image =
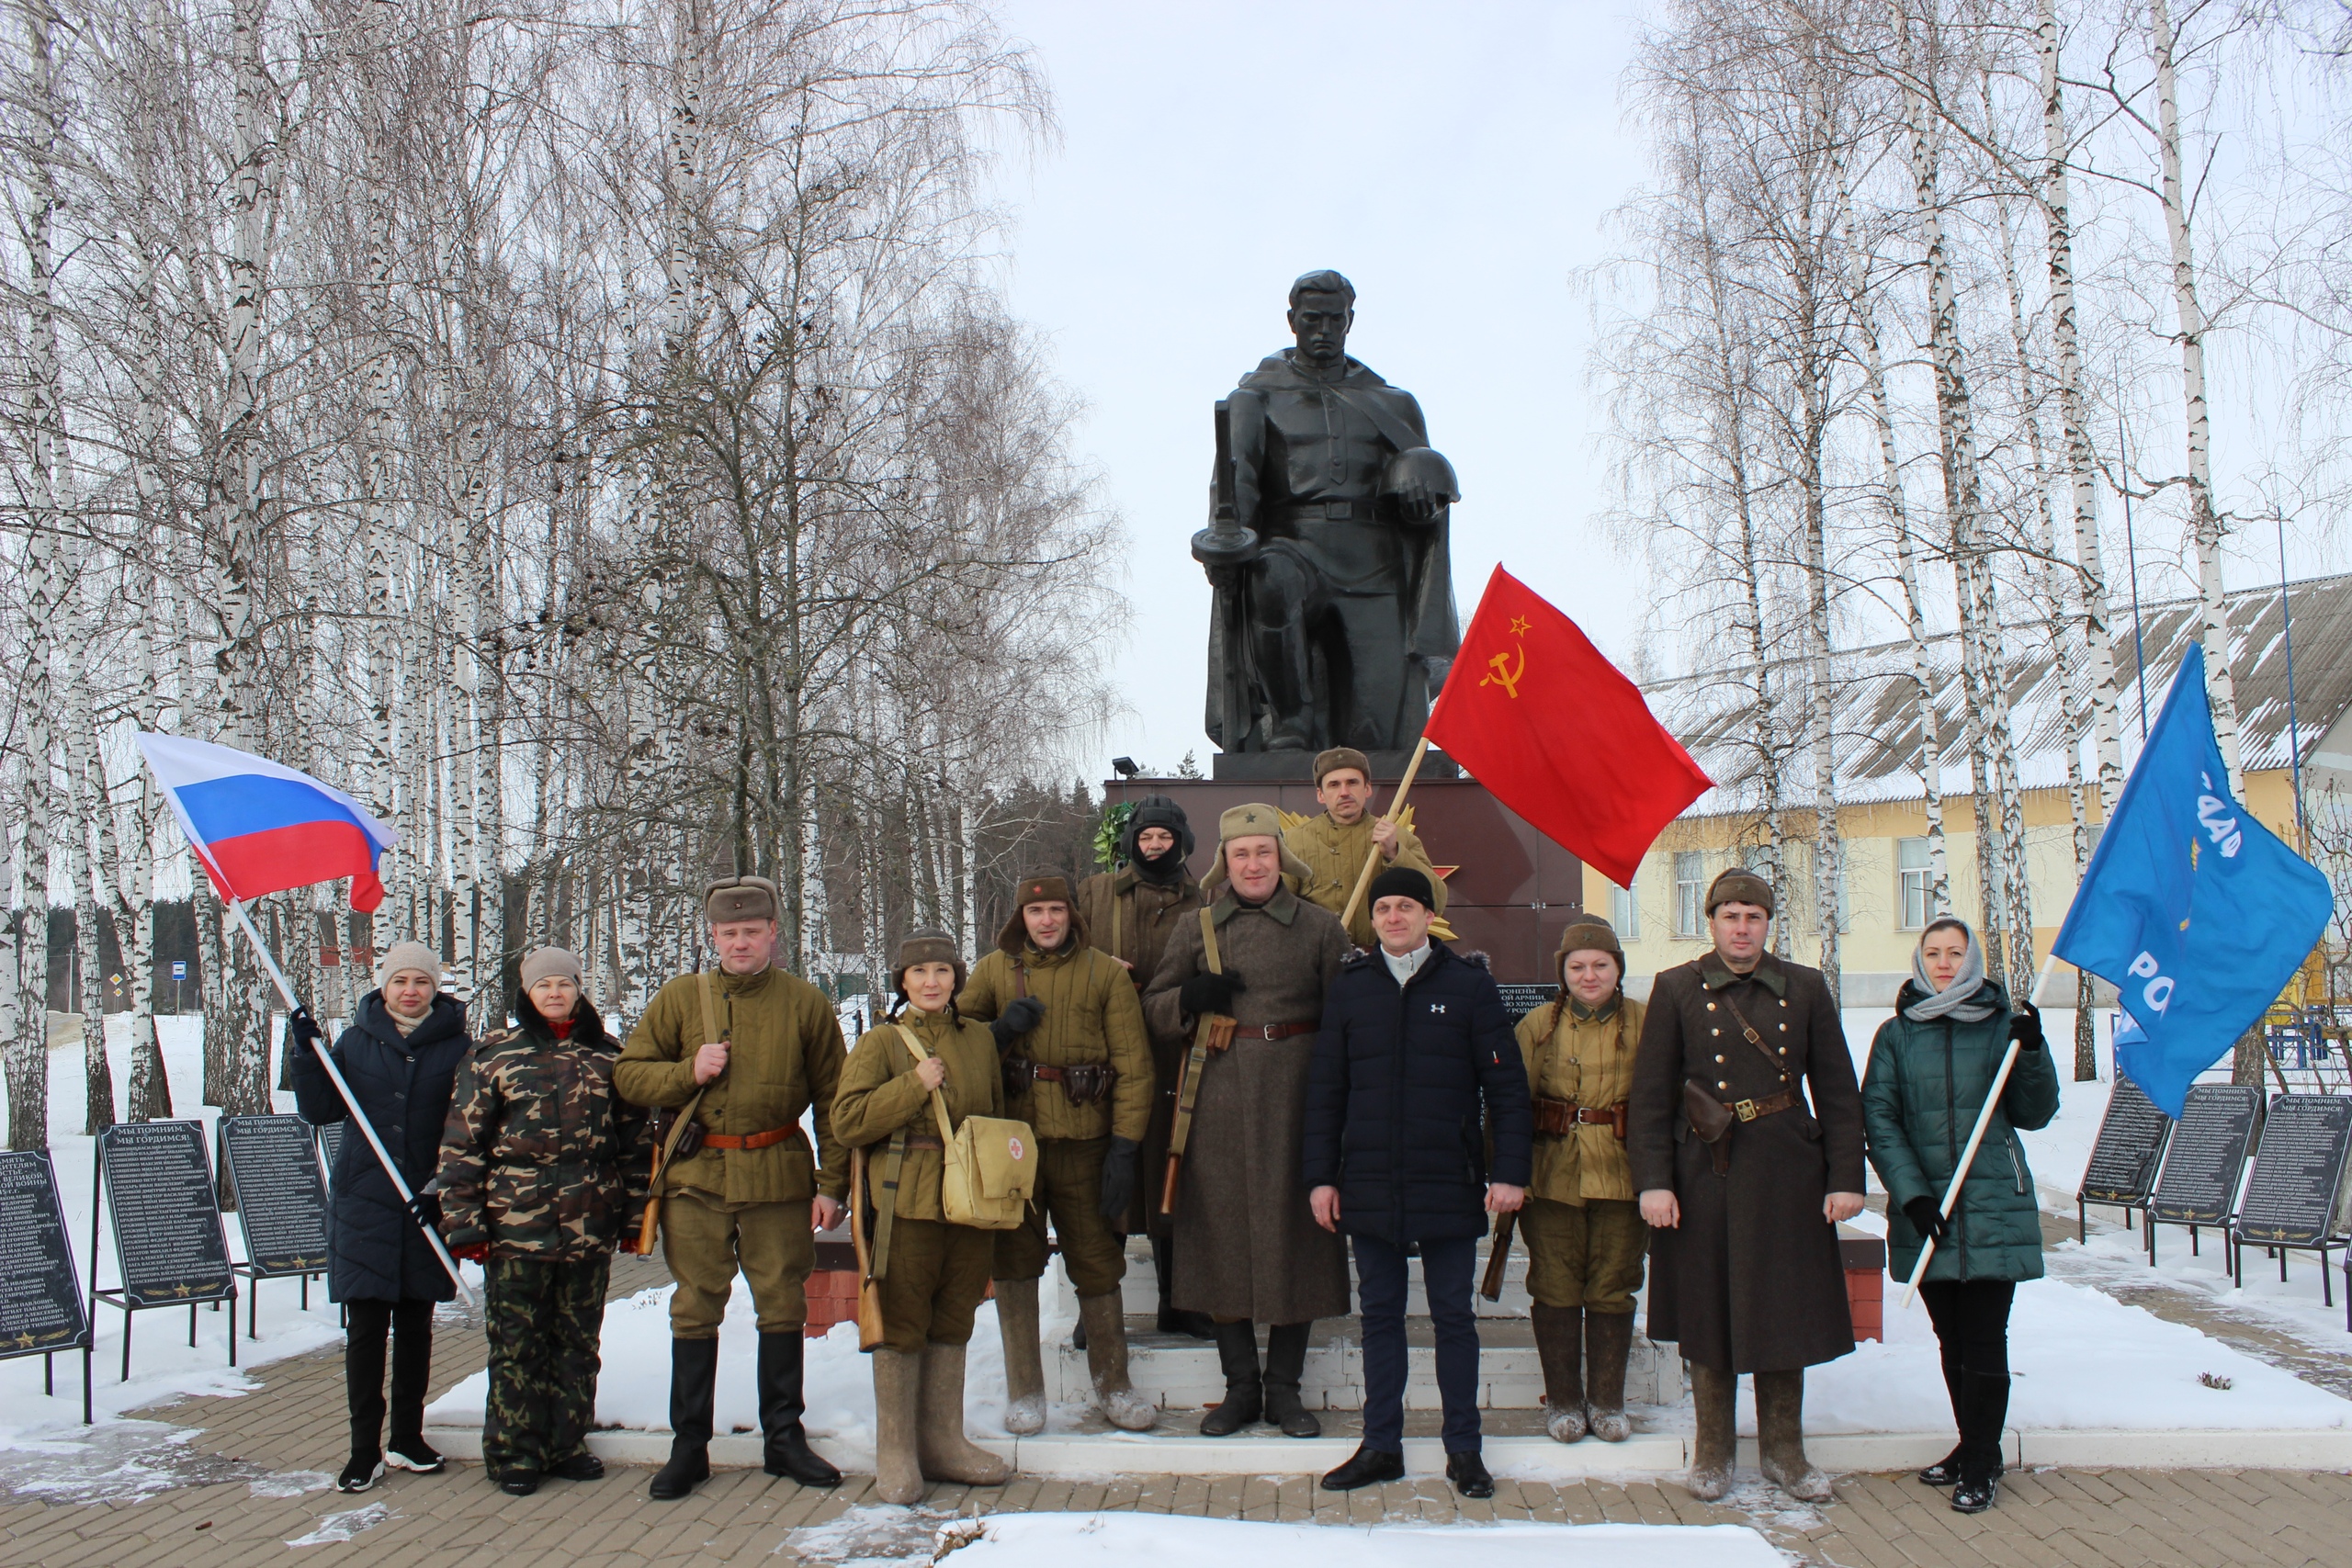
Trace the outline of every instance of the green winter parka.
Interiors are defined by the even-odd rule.
[[[1923,996],[1915,981],[1906,981],[1897,996],[1896,1015],[1880,1027],[1871,1044],[1861,1092],[1870,1162],[1888,1192],[1889,1278],[1907,1280],[1923,1242],[1901,1208],[1921,1195],[1940,1202],[2007,1048],[2011,1014],[2006,992],[1988,981],[1982,994],[1996,1010],[1984,1020],[1914,1021],[1902,1011]],[[1950,1234],[1938,1247],[1925,1277],[1928,1280],[2030,1280],[2043,1275],[2041,1230],[2034,1182],[2018,1131],[2045,1127],[2059,1109],[2060,1087],[2048,1049],[2021,1049],[1955,1207]]]

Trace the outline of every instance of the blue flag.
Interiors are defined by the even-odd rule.
[[[2117,1065],[2167,1116],[2180,1117],[2187,1090],[2270,1006],[2319,939],[2332,912],[2333,897],[2325,877],[2233,800],[2212,725],[2202,649],[2192,644],[2124,789],[2052,948],[2059,957],[2117,986],[2120,1003],[2144,1038],[2117,1037]]]

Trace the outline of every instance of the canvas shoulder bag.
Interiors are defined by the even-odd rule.
[[[944,1147],[941,1208],[946,1222],[988,1230],[1011,1230],[1023,1224],[1034,1191],[1037,1164],[1035,1134],[1025,1121],[967,1114],[960,1127],[953,1125],[941,1089],[933,1089],[931,1097]],[[930,1056],[913,1032],[900,1024],[894,1026],[918,1064]]]

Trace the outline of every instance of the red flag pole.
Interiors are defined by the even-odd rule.
[[[1425,733],[1419,741],[1385,818],[1389,823],[1396,821],[1430,745]],[[1372,848],[1341,919],[1342,929],[1351,926],[1353,915],[1362,904],[1382,856],[1379,844],[1375,843]]]

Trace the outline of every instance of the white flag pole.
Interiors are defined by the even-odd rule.
[[[317,1059],[345,1104],[351,1121],[357,1126],[392,1184],[398,1195],[454,1282],[469,1308],[477,1305],[474,1294],[439,1235],[424,1222],[418,1211],[416,1197],[330,1055],[322,1036],[313,1048]],[[283,971],[248,916],[242,900],[232,898],[227,903],[292,1014],[302,1008]]]
[[[1940,1207],[1940,1215],[1949,1220],[2018,1054],[2021,1042],[2012,1036],[1954,1172],[1947,1187]],[[1936,1248],[1936,1237],[1928,1235],[1909,1278],[1902,1304],[1906,1309],[1912,1304]],[[2045,959],[2029,998],[2029,1005],[2039,1007],[2040,998],[2058,960],[2054,953]]]

